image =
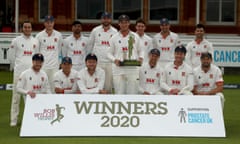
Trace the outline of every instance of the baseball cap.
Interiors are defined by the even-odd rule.
[[[107,12],[103,12],[101,16],[101,18],[111,18],[111,14]]]
[[[79,24],[82,25],[82,23],[81,22],[76,20],[77,21],[73,21],[72,26]]]
[[[72,59],[69,57],[63,57],[62,60],[62,64],[65,63],[73,64],[72,63]]]
[[[154,48],[150,50],[150,54],[154,54],[158,56],[160,56],[160,51],[156,48]]]
[[[33,61],[42,61],[43,63],[44,59],[44,57],[41,53],[37,53],[33,55],[32,58]]]
[[[85,61],[92,59],[90,60],[96,60],[97,62],[97,56],[95,54],[91,53],[90,53],[86,56]]]
[[[187,51],[185,47],[181,45],[182,46],[178,46],[175,48],[175,52],[181,52],[185,54],[186,54]]]
[[[122,15],[120,15],[118,19],[120,21],[124,21],[122,20],[129,21],[130,20],[129,16],[128,16],[124,14]]]
[[[169,20],[167,18],[163,18],[161,19],[160,20],[160,25],[167,24],[169,24]]]
[[[45,22],[48,21],[52,21],[50,22],[54,21],[54,17],[50,15],[46,15],[48,16],[45,16],[44,20]]]
[[[203,52],[205,53],[202,53],[200,58],[202,59],[206,57],[212,59],[212,54],[208,52]]]

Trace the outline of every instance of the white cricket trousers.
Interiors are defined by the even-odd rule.
[[[113,84],[113,80],[112,67],[112,63],[98,63],[98,66],[104,70],[105,72],[105,78],[104,89],[108,91],[107,92],[111,94],[112,92]]]
[[[54,74],[60,69],[56,68],[52,68],[54,69],[43,69],[46,73],[48,77],[49,85],[50,85],[51,93],[55,93],[54,82],[53,83],[54,79]]]

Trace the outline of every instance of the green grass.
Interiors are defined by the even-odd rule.
[[[239,144],[240,140],[240,135],[239,137],[240,129],[240,110],[239,105],[240,99],[239,92],[240,94],[240,89],[236,90],[226,89],[228,90],[224,90],[225,99],[226,99],[224,110],[224,116],[227,138],[186,138],[164,137],[60,137],[54,138],[56,137],[34,138],[19,138],[20,128],[20,124],[16,127],[9,127],[9,120],[11,97],[11,91],[0,91],[0,144],[45,144],[43,143],[52,144],[73,144],[77,143],[84,144],[104,144],[108,143],[121,144],[123,143],[128,144],[157,144],[161,143],[168,144],[180,144],[178,143],[187,144]],[[0,84],[8,83],[12,83],[12,73],[8,72],[0,72]],[[225,75],[224,78],[226,83],[235,83],[239,82],[240,76],[229,75]],[[20,117],[22,117],[23,103],[21,105],[21,113]]]

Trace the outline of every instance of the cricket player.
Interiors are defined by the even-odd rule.
[[[172,95],[192,95],[193,83],[193,75],[192,68],[184,62],[184,60],[186,53],[187,52],[185,47],[183,46],[179,46],[175,48],[174,56],[175,58],[174,62],[170,63],[165,67],[162,79],[161,80],[162,87],[165,92],[165,94]]]
[[[212,54],[208,52],[204,53],[202,53],[200,58],[201,60],[201,65],[195,68],[194,71],[194,85],[193,94],[198,95],[206,95],[219,96],[221,99],[222,109],[224,106],[224,100],[225,102],[224,96],[222,92],[223,90],[223,86],[224,82],[221,71],[216,65],[212,64]]]
[[[54,78],[55,93],[60,93],[64,94],[65,93],[69,94],[72,93],[76,93],[77,91],[73,89],[74,84],[75,85],[77,78],[77,76],[78,72],[76,70],[72,69],[72,59],[69,57],[65,57],[62,59],[61,68],[58,72],[55,73]]]
[[[43,70],[47,73],[49,80],[52,93],[54,93],[54,87],[53,80],[54,74],[58,71],[59,67],[59,58],[61,55],[62,37],[61,33],[55,30],[54,29],[54,17],[52,16],[45,16],[44,24],[45,28],[45,29],[37,34],[36,37],[39,41],[39,52],[43,54],[45,59],[44,65],[43,66]]]
[[[20,103],[21,97],[17,92],[16,90],[17,82],[21,73],[25,70],[31,67],[32,64],[31,61],[33,54],[37,52],[38,50],[39,45],[38,40],[34,38],[31,34],[32,30],[32,25],[30,21],[24,21],[22,25],[22,29],[23,33],[19,36],[12,40],[12,42],[10,46],[10,50],[11,56],[10,54],[9,60],[13,65],[14,63],[14,74],[13,81],[12,100],[11,107],[10,122],[10,126],[16,126],[17,124],[19,112]]]
[[[105,74],[104,70],[99,67],[97,67],[97,60],[98,60],[96,55],[92,53],[91,53],[87,55],[85,60],[86,66],[86,67],[79,72],[78,77],[77,83],[78,87],[79,88],[81,93],[86,94],[107,94],[107,92],[105,89],[104,91]]]
[[[121,15],[118,20],[119,20],[120,31],[114,35],[113,36],[110,40],[110,49],[108,54],[108,58],[113,62],[112,68],[113,66],[113,80],[115,92],[117,94],[137,94],[138,92],[138,83],[139,75],[138,77],[139,70],[139,66],[120,66],[120,62],[124,61],[125,60],[136,60],[142,62],[144,57],[144,53],[139,45],[139,36],[135,33],[129,30],[130,21],[129,17],[126,15]]]
[[[161,29],[160,33],[156,34],[153,38],[153,47],[159,49],[161,53],[161,56],[159,60],[159,64],[164,68],[165,67],[167,63],[175,61],[174,60],[174,50],[177,46],[181,45],[181,42],[179,38],[178,34],[174,33],[175,32],[170,31],[170,24],[168,19],[166,18],[162,18],[160,21],[160,29]]]
[[[43,70],[41,70],[44,61],[44,57],[41,53],[37,53],[33,55],[32,60],[32,67],[22,72],[19,78],[17,85],[17,92],[26,96],[27,95],[28,95],[33,98],[38,94],[51,93],[47,75]]]
[[[212,43],[211,43],[207,40],[204,38],[205,30],[205,26],[201,24],[197,24],[195,30],[195,39],[187,44],[186,48],[187,48],[186,62],[191,66],[194,68],[195,68],[200,65],[201,65],[200,59],[201,55],[201,53],[205,52],[209,52],[209,53],[213,54],[213,48]]]
[[[81,34],[82,30],[82,23],[79,21],[74,21],[72,24],[72,35],[68,36],[67,38],[63,40],[62,55],[64,57],[69,56],[67,57],[71,57],[72,61],[72,68],[76,70],[76,71],[80,71],[81,69],[85,67],[85,59],[86,55],[90,52],[88,45],[88,38]]]
[[[160,84],[160,80],[163,74],[163,69],[157,64],[160,56],[160,52],[158,49],[154,48],[149,51],[149,61],[148,63],[144,63],[141,67],[139,73],[139,92],[140,94],[149,95],[163,95],[163,93],[161,91]]]
[[[148,56],[150,51],[153,47],[152,42],[152,38],[145,33],[146,28],[146,24],[144,20],[140,18],[136,20],[136,26],[135,24],[136,31],[136,35],[137,33],[140,39],[139,46],[144,50],[142,50],[144,53],[144,64],[145,62],[148,63]]]
[[[107,54],[109,50],[109,41],[112,36],[117,32],[116,28],[115,28],[111,25],[112,19],[111,14],[107,12],[104,12],[101,17],[101,25],[98,26],[93,29],[90,34],[89,41],[90,46],[92,49],[92,53],[96,54],[96,55],[98,59],[98,66],[102,68],[105,72],[106,75],[105,80],[104,88],[110,93],[112,93],[113,78],[112,77],[112,62],[108,59]]]

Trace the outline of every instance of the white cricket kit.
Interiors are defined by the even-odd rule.
[[[105,74],[104,70],[98,67],[97,66],[93,75],[90,75],[86,67],[85,67],[78,73],[78,77],[77,84],[81,92],[81,93],[86,94],[98,94],[99,92],[99,90],[103,90],[105,79]]]
[[[11,113],[11,126],[15,126],[17,123],[19,111],[20,107],[19,109],[21,98],[21,96],[17,92],[16,88],[17,84],[17,82],[21,73],[32,66],[32,57],[34,54],[34,53],[38,52],[39,46],[38,40],[31,36],[30,37],[26,37],[26,36],[22,34],[23,35],[19,36],[12,40],[11,46],[10,47],[10,51],[11,55],[9,57],[10,62],[13,64],[14,64],[14,68],[13,87],[12,94]]]
[[[148,55],[151,49],[153,49],[152,38],[150,37],[146,34],[142,35],[144,36],[139,36],[140,38],[139,47],[143,49],[142,50],[144,53],[144,62],[148,62],[149,58],[148,60]]]
[[[51,35],[48,35],[46,31],[46,30],[44,30],[40,32],[36,35],[36,37],[39,41],[39,48],[40,53],[42,53],[44,57],[44,60],[43,69],[50,69],[59,68],[59,56],[61,56],[62,37],[61,33],[55,30],[54,29]]]
[[[40,72],[36,72],[31,68],[30,68],[26,70],[21,74],[17,84],[17,91],[22,94],[26,94],[25,95],[30,91],[37,93],[37,94],[50,93],[50,88],[47,75],[46,74],[43,70],[38,71]]]
[[[216,88],[216,83],[222,83],[223,81],[223,79],[221,71],[218,67],[212,64],[211,63],[210,69],[209,71],[205,73],[202,69],[201,66],[196,67],[194,70],[194,83],[197,87],[197,91],[201,91],[206,92],[211,91],[211,90]]]
[[[161,80],[162,81],[161,85],[164,90],[168,93],[171,89],[176,88],[180,90],[179,94],[185,94],[192,91],[193,87],[193,74],[192,69],[190,66],[183,62],[183,64],[182,65],[178,67],[173,62],[166,65],[166,66],[164,70],[163,76]]]
[[[78,71],[85,67],[85,59],[86,55],[91,51],[88,48],[88,38],[81,35],[81,37],[77,39],[72,35],[71,35],[64,39],[63,41],[62,56],[64,57],[66,56],[71,57],[72,61],[72,68]]]
[[[157,65],[153,68],[152,69],[148,63],[146,63],[140,67],[139,74],[139,91],[141,94],[145,92],[143,91],[149,92],[151,94],[159,94],[161,90],[160,85],[160,81],[163,74],[163,69],[158,65]]]
[[[172,32],[170,32],[170,34],[165,38],[160,34],[162,33],[157,33],[153,38],[153,47],[159,49],[161,54],[159,60],[159,64],[161,65],[163,61],[165,64],[161,66],[164,66],[167,64],[165,63],[170,62],[174,61],[174,51],[177,46],[181,45],[181,42],[178,35],[176,33]]]
[[[64,89],[64,93],[74,93],[74,89],[73,91],[72,89],[77,80],[78,72],[76,70],[72,69],[71,70],[70,74],[67,76],[63,73],[62,69],[60,70],[56,73],[55,72],[54,79],[54,86],[55,88],[59,88]]]
[[[187,51],[186,56],[186,62],[191,66],[194,68],[195,68],[200,65],[201,65],[201,63],[200,58],[202,53],[204,52],[208,52],[212,54],[213,56],[213,48],[212,43],[211,43],[205,39],[204,39],[199,43],[194,40],[188,43],[186,47]]]
[[[117,30],[113,27],[111,26],[109,30],[106,31],[104,30],[102,25],[98,25],[100,26],[95,27],[92,31],[89,38],[89,42],[91,46],[90,47],[92,48],[92,52],[96,55],[98,59],[98,63],[102,63],[107,62],[107,63],[112,62],[108,59],[107,54],[109,50],[109,41],[112,36],[117,33]]]
[[[12,40],[12,42],[10,48],[11,53],[10,60],[13,64],[14,61],[14,73],[16,73],[20,74],[25,70],[31,67],[32,65],[32,57],[34,53],[38,52],[39,45],[38,40],[31,36],[29,37],[27,37],[23,35],[21,35]]]
[[[110,40],[110,50],[108,54],[108,58],[113,62],[117,59],[121,61],[125,59],[129,59],[129,45],[128,41],[130,36],[134,38],[133,43],[132,54],[130,58],[130,60],[137,60],[140,58],[144,58],[144,53],[139,45],[139,36],[135,33],[131,31],[129,31],[128,35],[124,36],[119,32],[114,35]],[[115,92],[117,94],[137,94],[138,92],[139,67],[137,66],[118,66],[117,67],[115,63],[113,63],[113,80]]]

